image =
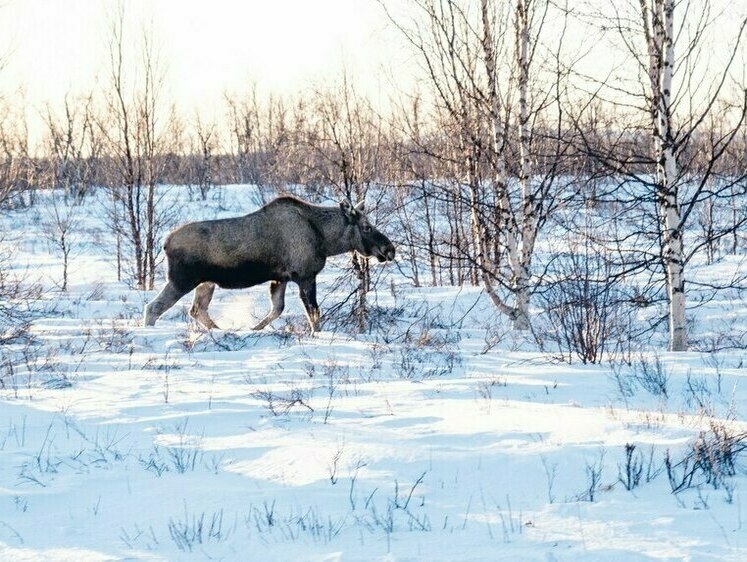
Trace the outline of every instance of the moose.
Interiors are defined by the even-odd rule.
[[[150,326],[188,292],[195,290],[190,316],[207,329],[218,328],[207,312],[216,287],[239,290],[270,281],[271,311],[252,329],[261,330],[280,316],[284,308],[286,286],[290,280],[298,285],[300,295],[312,333],[319,328],[320,313],[317,301],[316,277],[324,267],[328,257],[352,251],[367,257],[376,257],[380,262],[391,261],[395,258],[395,248],[391,241],[371,224],[365,215],[363,201],[354,206],[346,199],[334,206],[313,205],[291,196],[282,196],[254,212],[240,217],[187,223],[172,231],[165,240],[164,248],[167,259],[167,283],[158,295],[145,307],[144,324]]]

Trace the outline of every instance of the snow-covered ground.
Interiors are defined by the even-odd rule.
[[[204,332],[187,320],[188,296],[151,328],[141,327],[142,308],[155,292],[138,292],[116,281],[113,239],[106,226],[105,199],[91,198],[77,214],[68,293],[60,293],[61,258],[44,235],[50,204],[43,201],[31,210],[2,214],[0,224],[16,273],[45,287],[30,329],[31,337],[0,348],[0,560],[516,560],[747,560],[747,482],[742,443],[727,438],[747,431],[747,350],[677,354],[657,353],[658,340],[629,366],[567,364],[539,351],[530,336],[511,333],[478,287],[413,288],[394,266],[375,266],[379,279],[373,301],[378,327],[365,335],[342,329],[307,335],[300,302],[291,290],[284,316],[260,334],[247,329],[268,310],[267,287],[217,292],[210,313],[224,331]],[[705,334],[727,321],[731,330],[745,330],[747,304],[727,294],[691,312],[694,332]],[[183,220],[244,214],[256,206],[251,187],[225,189],[220,202],[189,202],[181,189]],[[334,259],[319,279],[323,311],[347,294],[335,282],[348,258]],[[727,279],[742,267],[737,259],[698,269],[699,279]],[[671,488],[692,469],[692,480],[676,495]],[[626,470],[626,446],[632,460]]]

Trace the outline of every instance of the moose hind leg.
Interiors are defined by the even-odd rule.
[[[211,318],[208,313],[208,308],[213,296],[216,287],[215,283],[209,282],[204,282],[196,287],[192,306],[189,315],[193,318],[207,329],[220,329]]]
[[[178,300],[188,292],[177,288],[172,282],[168,282],[157,296],[145,307],[144,322],[144,326],[153,326],[159,317],[172,307]]]
[[[316,292],[316,278],[311,279],[298,282],[300,296],[306,312],[307,317],[312,333],[318,331],[320,318],[320,312]]]
[[[257,330],[261,330],[280,316],[284,308],[285,300],[286,281],[272,281],[270,284],[270,295],[272,306],[271,311],[252,329]]]

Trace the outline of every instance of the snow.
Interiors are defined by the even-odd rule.
[[[2,560],[477,560],[747,560],[744,458],[737,472],[716,487],[697,478],[690,488],[673,495],[664,466],[665,453],[678,462],[701,432],[720,422],[734,432],[747,431],[746,351],[663,353],[656,337],[644,354],[659,357],[668,377],[666,397],[634,385],[632,396],[621,393],[611,365],[568,364],[538,350],[529,335],[512,333],[478,287],[415,288],[392,266],[375,266],[379,281],[372,302],[389,316],[370,334],[325,330],[309,336],[295,291],[290,291],[284,316],[260,334],[248,329],[269,307],[266,287],[217,292],[210,314],[223,329],[208,334],[186,320],[187,296],[152,328],[141,327],[142,307],[156,292],[138,292],[117,281],[112,242],[99,193],[81,207],[67,294],[58,291],[62,259],[45,240],[43,221],[50,194],[40,194],[37,208],[0,215],[4,246],[13,249],[13,269],[45,287],[31,329],[33,343],[11,342],[0,353],[0,555]],[[168,195],[181,204],[183,218],[235,216],[255,208],[252,187],[227,186],[209,203],[189,201],[185,189],[172,187]],[[727,293],[689,313],[701,338],[725,323],[744,331],[745,305],[736,294]],[[348,258],[334,259],[319,279],[323,312],[344,297],[344,288],[332,289]],[[644,466],[640,484],[629,492],[618,478],[628,444],[634,444]],[[711,266],[697,265],[699,279],[728,279],[744,267],[740,260],[728,259]],[[589,499],[593,472],[601,471]]]

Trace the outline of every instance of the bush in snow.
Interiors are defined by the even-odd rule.
[[[544,323],[541,319],[536,323],[535,336],[542,347],[553,347],[558,350],[562,358],[570,362],[575,358],[584,363],[598,363],[608,354],[629,353],[632,344],[630,327],[632,323],[634,310],[616,277],[615,267],[609,255],[587,241],[583,246],[557,256],[548,272],[548,280],[537,295],[544,312]]]
[[[681,460],[675,461],[668,450],[665,457],[665,466],[673,494],[687,489],[705,484],[709,484],[716,490],[730,487],[730,479],[740,472],[745,473],[745,468],[738,462],[747,450],[747,431],[739,431],[722,421],[712,420],[708,430],[702,431],[695,440],[689,446]]]

